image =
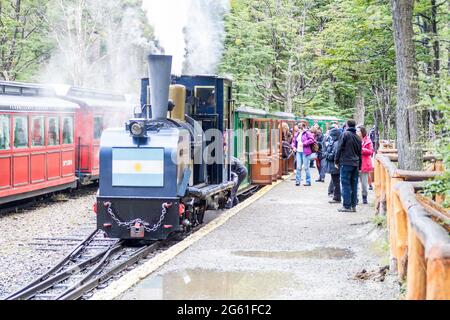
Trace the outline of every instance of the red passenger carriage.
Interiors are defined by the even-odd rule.
[[[124,95],[109,93],[111,92],[75,87],[69,87],[61,97],[79,105],[80,109],[77,113],[76,120],[77,135],[75,139],[76,147],[76,172],[80,184],[86,184],[99,179],[99,152],[100,140],[103,130],[113,127],[118,127],[123,126],[126,120],[131,116],[132,110]]]
[[[75,121],[76,113],[79,108],[77,104],[58,98],[53,90],[43,86],[8,82],[0,82],[0,204],[65,189],[76,187],[77,179],[75,175]]]

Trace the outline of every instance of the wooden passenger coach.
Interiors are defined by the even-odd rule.
[[[285,122],[292,128],[295,118],[294,114],[282,113],[268,113],[262,110],[256,109],[249,107],[240,107],[235,112],[235,125],[236,131],[234,144],[235,148],[235,154],[246,166],[249,172],[249,177],[242,183],[241,188],[244,189],[254,185],[269,185],[286,174],[293,171],[288,164],[294,160],[288,161],[282,159],[282,123]]]
[[[76,187],[75,164],[75,115],[79,107],[74,103],[58,98],[53,90],[42,86],[16,83],[0,82],[0,204],[64,189]]]

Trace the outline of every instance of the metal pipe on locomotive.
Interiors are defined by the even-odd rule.
[[[97,226],[110,237],[125,239],[144,240],[159,240],[168,238],[173,233],[189,231],[193,227],[202,223],[206,210],[223,208],[234,185],[227,173],[220,183],[211,184],[208,178],[208,164],[203,157],[207,145],[201,124],[185,113],[186,88],[180,85],[174,86],[170,90],[172,56],[150,55],[148,58],[149,68],[150,107],[146,101],[141,102],[142,107],[134,119],[129,120],[124,128],[107,130],[103,133],[100,150],[100,181],[97,199]],[[175,107],[180,119],[168,118],[169,108]],[[169,102],[169,89],[172,93],[176,106]],[[215,159],[225,164],[225,155],[221,154],[222,159]],[[146,86],[143,91],[148,91]]]

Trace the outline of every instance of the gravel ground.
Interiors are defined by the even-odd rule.
[[[62,194],[54,196],[49,200],[44,201],[35,208],[19,213],[14,213],[0,216],[0,267],[2,271],[0,275],[0,299],[13,293],[44,273],[67,254],[70,249],[76,242],[69,243],[64,246],[54,246],[58,241],[53,241],[48,245],[42,246],[37,243],[47,243],[47,241],[39,241],[35,238],[49,238],[76,237],[81,239],[86,237],[95,230],[95,216],[92,211],[92,207],[95,201],[95,187],[76,192],[72,195]],[[43,250],[45,246],[54,250]]]
[[[372,224],[374,209],[370,206],[359,206],[359,213],[343,214],[337,212],[338,206],[328,204],[327,189],[328,184],[315,184],[310,188],[295,186],[293,181],[286,181],[185,251],[158,271],[124,294],[119,299],[307,299],[400,299],[400,289],[395,276],[377,271],[388,265],[388,252],[386,246],[386,233]]]

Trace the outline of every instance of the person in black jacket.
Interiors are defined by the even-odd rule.
[[[235,157],[231,157],[231,168],[232,178],[235,183],[235,185],[231,192],[230,197],[225,207],[226,209],[230,209],[239,204],[239,200],[237,196],[237,193],[241,184],[245,180],[248,175],[248,171],[244,164],[241,161]]]
[[[362,142],[356,133],[356,122],[350,119],[347,123],[348,129],[343,134],[340,139],[335,158],[335,165],[340,168],[340,172],[342,188],[343,207],[337,211],[341,212],[356,212],[356,208],[358,199],[358,187],[359,171],[361,170],[362,162]]]
[[[319,147],[319,149],[317,153],[317,157],[316,162],[319,175],[319,179],[315,181],[324,183],[325,182],[326,168],[326,161],[323,155],[325,151],[323,146],[324,142],[324,136],[321,128],[319,127],[318,127],[315,132],[315,138],[317,143]]]
[[[337,150],[339,145],[339,141],[341,136],[341,131],[337,128],[333,128],[329,133],[330,140],[326,147],[324,154],[324,158],[326,163],[326,172],[330,174],[332,179],[331,182],[333,186],[332,191],[333,189],[333,199],[329,203],[333,204],[337,203],[341,203],[342,198],[341,198],[340,175],[340,171],[335,165],[335,158]]]

